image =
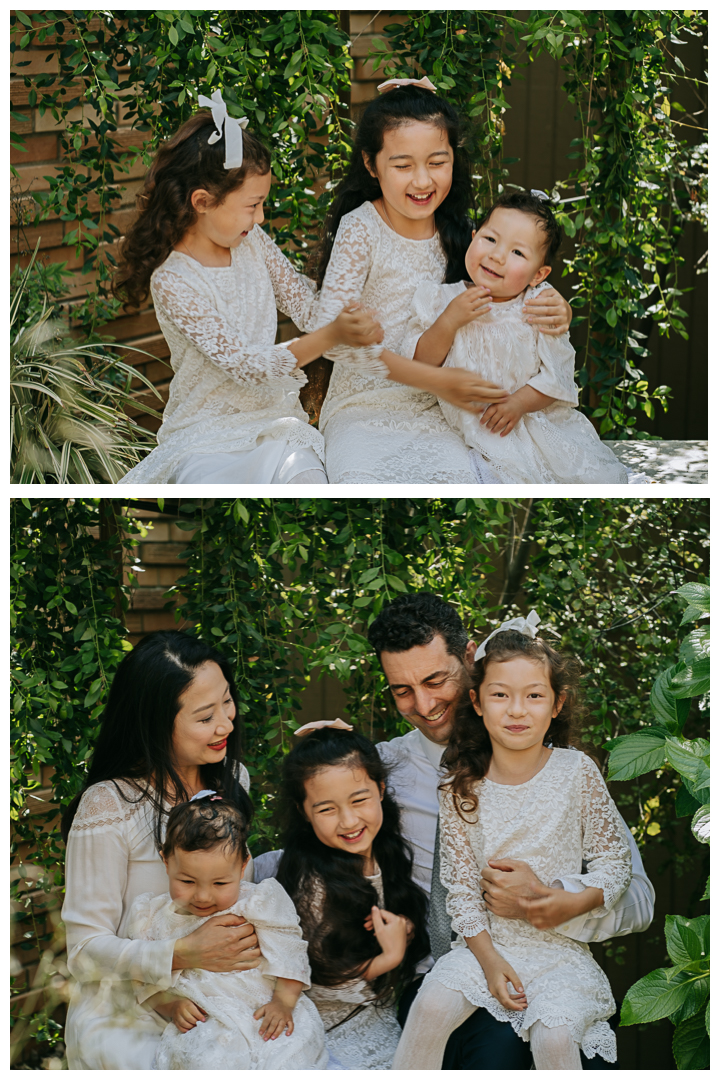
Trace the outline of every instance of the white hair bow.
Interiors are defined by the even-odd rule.
[[[541,190],[537,189],[531,189],[530,192],[531,196],[537,197],[540,201],[551,201],[549,195],[545,192]]]
[[[194,801],[208,796],[213,797],[213,796],[220,801],[221,797],[215,790],[209,789],[204,789],[192,796],[189,801]]]
[[[210,108],[217,130],[208,138],[208,144],[212,145],[222,137],[224,125],[225,145],[225,169],[240,168],[243,162],[243,144],[242,131],[249,123],[247,116],[237,119],[229,116],[227,107],[222,98],[221,90],[217,89],[213,94],[211,99],[199,94],[198,101],[200,105]]]
[[[515,631],[531,638],[535,637],[540,624],[540,618],[534,608],[526,618],[521,616],[505,621],[485,639],[478,647],[475,654],[475,661],[485,656],[486,652],[486,646],[490,639],[501,632],[508,631]]]
[[[398,78],[390,79],[378,85],[377,90],[381,93],[394,88],[409,85],[415,85],[424,87],[436,93],[436,88],[426,75],[422,79],[404,78]]]
[[[350,731],[354,729],[339,717],[329,722],[328,720],[311,722],[295,730],[294,736],[302,736],[314,730],[321,730],[325,728],[331,728]]]

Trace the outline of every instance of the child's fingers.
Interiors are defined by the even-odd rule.
[[[261,1019],[265,1014],[268,1005],[264,1005],[259,1008],[256,1011],[253,1015],[253,1019],[257,1020]]]
[[[291,1017],[287,1022],[287,1026],[285,1032],[286,1036],[290,1036],[294,1031],[294,1023]]]

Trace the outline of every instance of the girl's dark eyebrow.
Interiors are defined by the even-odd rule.
[[[392,155],[388,160],[390,161],[400,159],[412,159],[413,155],[407,154],[400,154],[396,155]],[[442,155],[449,157],[449,151],[439,150],[433,152],[428,156],[432,157]]]
[[[330,799],[326,800],[321,800],[311,805],[313,809],[323,805],[328,804],[333,802],[333,800]],[[359,794],[363,794],[368,792],[371,790],[368,788],[364,788],[354,792],[348,798],[354,798]]]

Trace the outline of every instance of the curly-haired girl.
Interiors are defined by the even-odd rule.
[[[441,880],[448,889],[447,908],[459,940],[454,948],[435,963],[412,1006],[394,1062],[394,1069],[440,1069],[446,1037],[479,1006],[508,1023],[530,1044],[537,1069],[581,1069],[580,1048],[589,1057],[616,1058],[615,1036],[606,1021],[616,1008],[608,981],[587,947],[555,930],[541,930],[522,919],[501,918],[493,913],[480,887],[481,867],[511,854],[527,861],[543,885],[580,874],[584,860],[588,868],[583,891],[572,896],[576,915],[590,910],[601,915],[614,906],[630,882],[631,860],[623,823],[594,762],[573,746],[572,726],[577,697],[578,665],[535,636],[538,617],[534,614],[501,626],[478,648],[470,700],[463,714],[458,714],[444,762],[448,777],[440,784]]]

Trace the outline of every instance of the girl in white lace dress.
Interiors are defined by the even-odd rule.
[[[140,215],[124,239],[115,290],[127,303],[140,307],[151,293],[158,321],[170,348],[173,377],[155,450],[124,477],[120,483],[325,483],[323,437],[311,426],[298,398],[306,379],[302,367],[335,345],[363,346],[380,340],[380,331],[371,317],[360,309],[338,311],[311,334],[276,346],[277,307],[303,330],[308,326],[316,287],[297,272],[260,227],[271,180],[269,151],[228,115],[218,90],[210,103],[213,112],[198,111],[157,154],[139,199]],[[349,358],[362,364],[362,350]]]
[[[378,316],[384,331],[382,358],[392,378],[386,380],[345,364],[335,364],[318,425],[325,436],[328,476],[331,483],[478,483],[463,438],[449,426],[438,404],[438,397],[474,414],[488,402],[502,400],[505,392],[466,371],[437,369],[431,378],[423,378],[401,355],[414,292],[421,283],[459,282],[465,277],[464,256],[472,234],[468,211],[473,197],[470,163],[461,143],[460,119],[452,106],[423,85],[396,86],[369,104],[358,126],[351,163],[328,214],[316,275],[322,287],[317,315],[321,323],[335,317],[349,301],[359,299]],[[530,299],[528,310],[544,334],[561,333],[569,327],[570,308],[556,292]],[[487,309],[486,289],[479,287],[472,292],[477,314]]]
[[[587,946],[563,935],[561,927],[545,930],[530,901],[527,920],[498,917],[479,886],[481,870],[490,861],[512,856],[526,861],[544,885],[581,875],[583,860],[587,866],[583,891],[572,895],[573,913],[607,914],[627,888],[631,875],[631,858],[622,820],[593,761],[569,744],[578,677],[577,665],[534,636],[538,619],[532,612],[528,620],[517,619],[505,624],[478,648],[469,705],[458,713],[444,763],[448,777],[440,786],[441,880],[448,890],[447,909],[458,937],[449,953],[437,959],[411,1008],[394,1063],[394,1069],[440,1069],[445,1040],[479,1006],[506,1022],[531,1046],[536,1069],[581,1069],[580,1047],[588,1058],[616,1059],[615,1035],[606,1021],[616,1011],[610,985]]]
[[[169,892],[158,896],[148,893],[137,897],[130,912],[129,937],[150,941],[175,940],[187,936],[213,916],[223,913],[239,915],[254,925],[263,959],[257,969],[220,973],[191,968],[178,972],[171,989],[163,991],[143,983],[137,984],[138,1001],[170,1020],[162,1036],[155,1061],[155,1069],[211,1070],[324,1069],[328,1060],[322,1023],[314,1005],[301,992],[309,987],[310,968],[295,909],[287,893],[272,877],[257,885],[241,880],[249,858],[246,843],[248,823],[238,808],[210,789],[175,807],[169,815],[162,855],[169,881]]]
[[[476,286],[489,286],[492,307],[479,318],[475,312],[474,289],[462,281],[452,284],[423,283],[415,292],[404,350],[423,362],[448,366],[472,370],[500,384],[510,393],[506,401],[489,405],[482,416],[473,416],[441,401],[440,406],[450,426],[465,439],[478,474],[485,483],[628,484],[626,468],[600,440],[589,420],[577,410],[578,392],[574,382],[575,354],[568,335],[545,337],[523,318],[524,299],[549,288],[546,280],[562,236],[547,199],[531,193],[519,192],[500,196],[478,228],[465,257],[467,273]]]
[[[429,954],[425,894],[412,880],[412,855],[400,832],[399,807],[386,787],[387,771],[372,743],[340,720],[307,725],[299,731],[302,740],[283,761],[283,852],[277,876],[294,901],[308,948],[313,983],[309,993],[323,1018],[331,1068],[389,1070],[400,1034],[395,1005],[395,993],[414,976],[415,965]]]

